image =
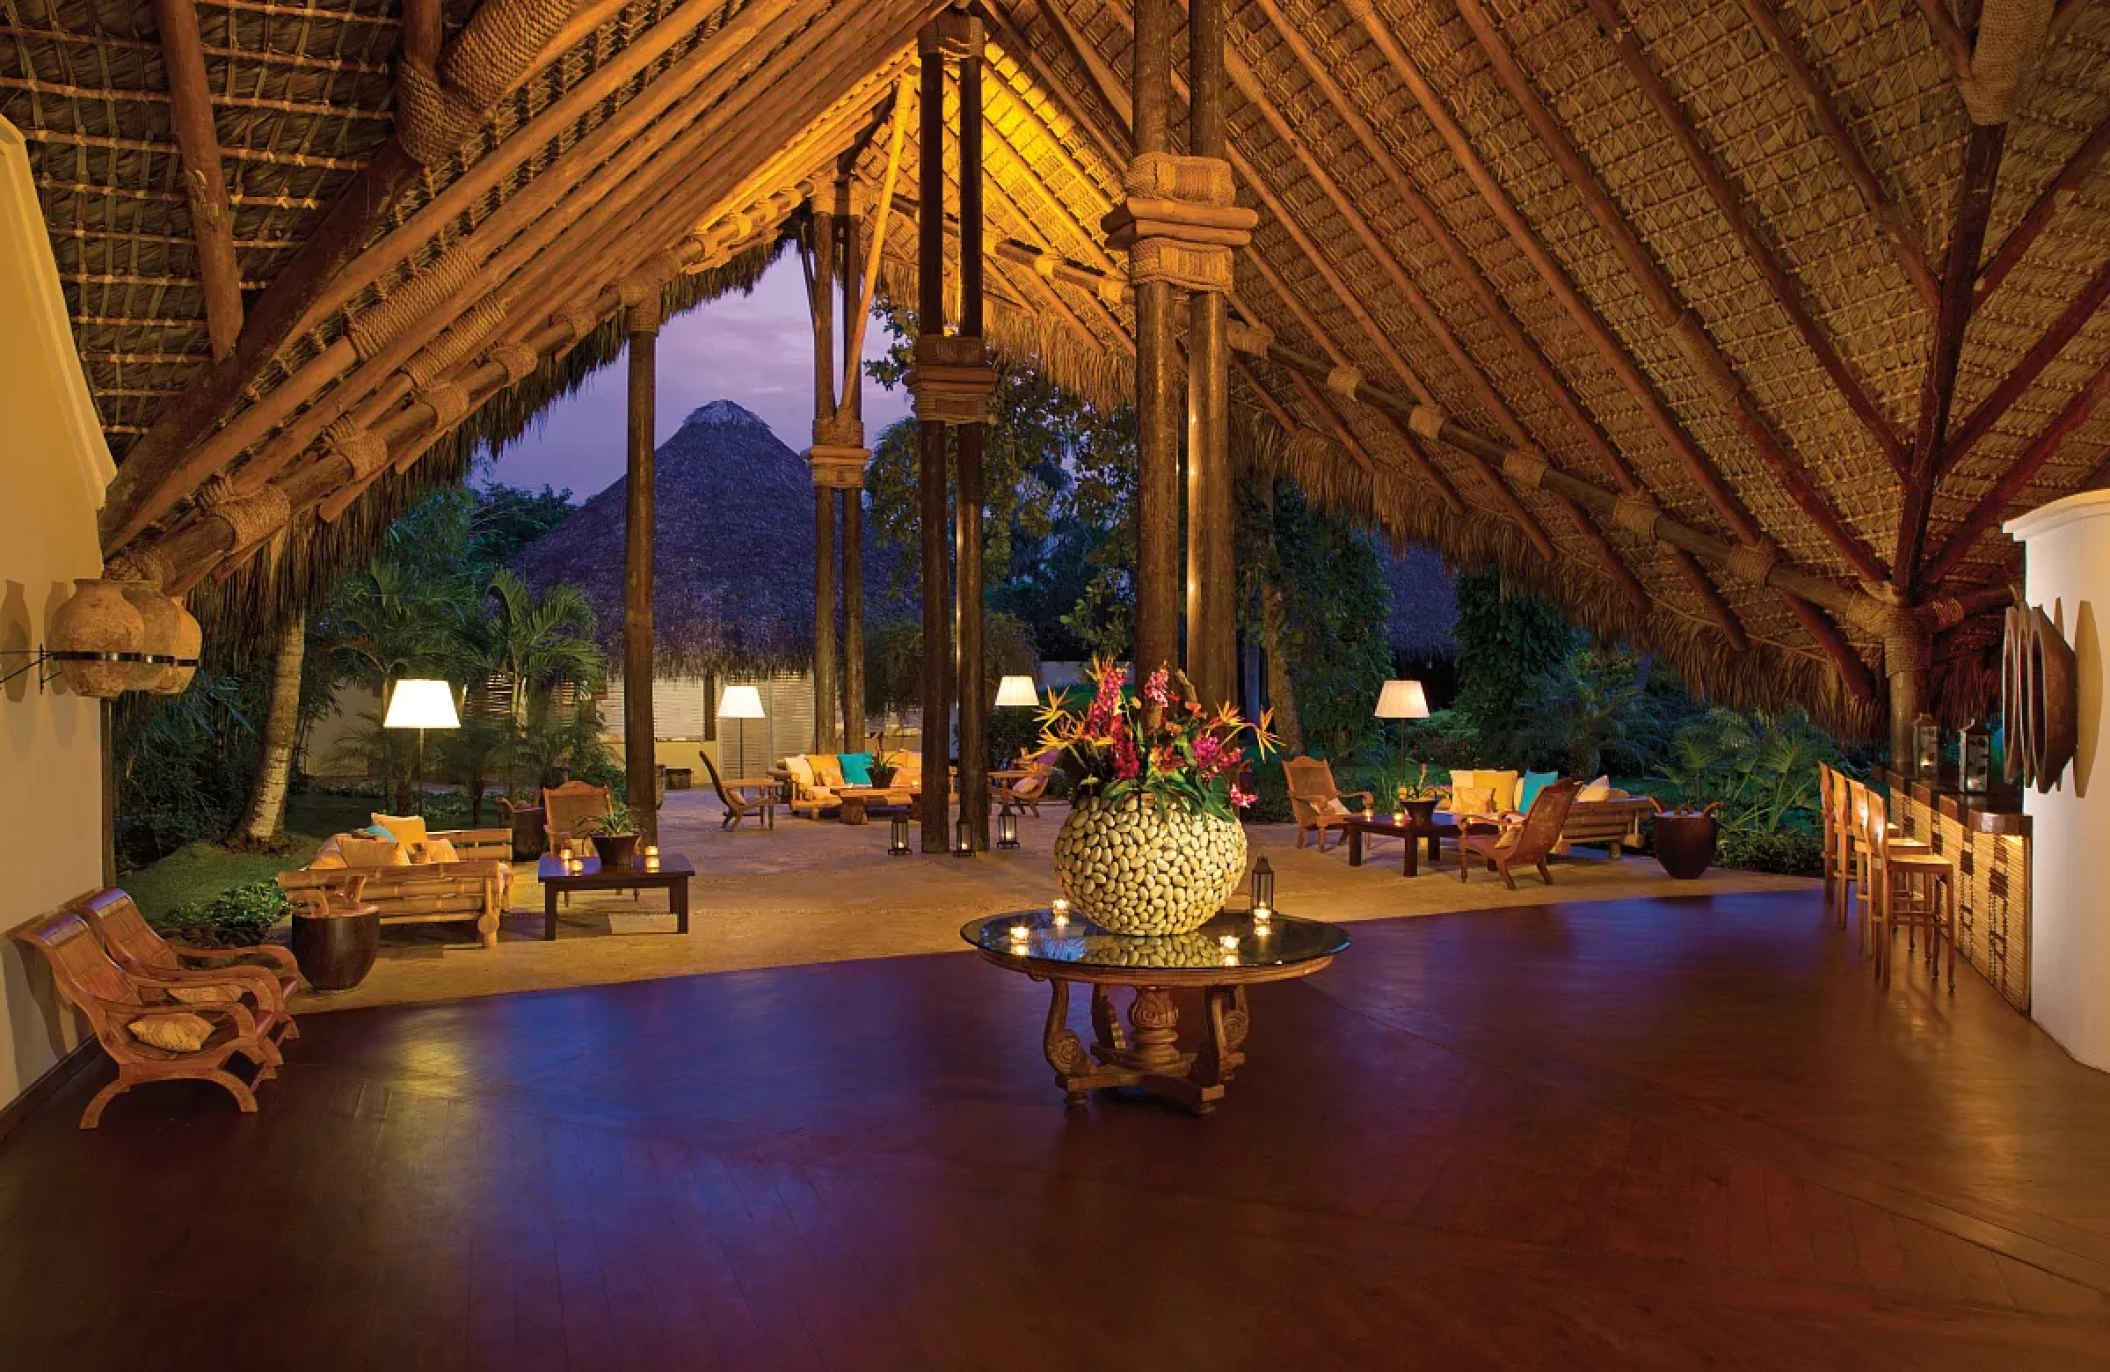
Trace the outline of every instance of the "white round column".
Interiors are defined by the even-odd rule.
[[[2074,760],[2049,794],[2026,788],[2024,808],[2031,821],[2030,977],[2032,1017],[2079,1062],[2110,1071],[2110,778],[2096,774],[2103,719],[2104,621],[2110,618],[2110,491],[2089,491],[2061,499],[2005,524],[2005,531],[2026,546],[2026,599],[2053,619],[2077,654],[2078,744]]]

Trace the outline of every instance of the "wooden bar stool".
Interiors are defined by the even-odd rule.
[[[1932,852],[1925,842],[1893,835],[1887,821],[1887,806],[1882,794],[1843,773],[1833,773],[1843,793],[1845,844],[1853,889],[1852,900],[1861,913],[1861,944],[1864,954],[1881,957],[1872,930],[1881,913],[1879,851],[1900,854]],[[1847,896],[1842,891],[1839,917],[1843,928],[1847,914]],[[1872,835],[1881,836],[1879,844]]]
[[[1824,764],[1820,764],[1820,807],[1823,823],[1823,852],[1824,886],[1827,903],[1835,907],[1838,928],[1844,929],[1848,922],[1850,890],[1855,878],[1858,855],[1849,776]]]
[[[1915,950],[1918,929],[1928,930],[1926,958],[1938,984],[1940,943],[1948,943],[1948,985],[1953,992],[1957,925],[1956,875],[1953,862],[1917,840],[1896,837],[1891,831],[1883,798],[1871,794],[1864,840],[1869,854],[1865,869],[1873,895],[1872,909],[1881,926],[1875,942],[1880,974],[1885,987],[1890,984],[1895,932],[1901,924],[1908,932],[1908,955]]]

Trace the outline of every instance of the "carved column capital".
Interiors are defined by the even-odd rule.
[[[953,425],[987,422],[997,376],[988,359],[984,340],[978,336],[922,334],[916,340],[914,361],[906,379],[919,421],[938,421]]]
[[[1137,284],[1162,281],[1190,290],[1224,292],[1232,287],[1232,251],[1248,244],[1257,221],[1257,212],[1236,205],[1230,165],[1219,158],[1147,152],[1138,154],[1124,174],[1125,200],[1102,219],[1109,247],[1130,251],[1130,280]]]

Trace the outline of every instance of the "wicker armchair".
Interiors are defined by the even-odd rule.
[[[243,986],[259,1008],[284,1013],[286,999],[299,987],[299,970],[289,950],[272,944],[243,949],[201,950],[172,946],[148,925],[128,892],[113,888],[82,898],[71,906],[85,917],[111,959],[128,971],[173,982],[218,985],[233,981]],[[289,1014],[285,1038],[299,1037]]]
[[[1520,818],[1509,816],[1487,822],[1484,828],[1479,820],[1458,838],[1460,882],[1467,882],[1474,857],[1484,859],[1490,868],[1498,871],[1509,889],[1516,889],[1511,867],[1521,864],[1533,865],[1544,882],[1551,884],[1546,858],[1558,844],[1581,783],[1566,779],[1544,787],[1536,796],[1528,814]]]
[[[1319,851],[1325,852],[1327,833],[1358,813],[1348,808],[1346,800],[1360,799],[1362,815],[1371,813],[1374,807],[1373,793],[1365,791],[1342,794],[1337,788],[1329,763],[1320,759],[1302,757],[1285,761],[1284,771],[1293,813],[1298,828],[1295,847],[1303,848],[1306,831],[1317,830]]]
[[[579,837],[585,820],[606,818],[611,812],[610,788],[579,781],[570,781],[553,788],[545,788],[540,792],[547,851],[558,851],[563,840]]]
[[[212,983],[154,977],[124,970],[106,953],[80,912],[68,910],[16,935],[43,955],[60,996],[81,1013],[116,1066],[118,1075],[90,1100],[79,1122],[83,1130],[95,1129],[110,1100],[143,1082],[180,1079],[206,1080],[227,1090],[244,1114],[257,1111],[253,1085],[274,1077],[282,1058],[277,1042],[291,1031],[291,1020],[280,1011],[252,1009],[239,998],[250,987],[230,979]],[[202,1020],[210,1028],[194,1048],[165,1048],[149,1043],[134,1031],[164,1020],[173,1028],[191,1026]],[[229,999],[186,1003],[175,992],[195,993],[204,989],[221,989]],[[237,1055],[253,1064],[253,1082],[247,1084],[227,1069]]]

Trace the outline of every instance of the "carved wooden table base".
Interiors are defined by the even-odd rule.
[[[1202,1116],[1210,1112],[1245,1059],[1241,1049],[1250,1022],[1244,986],[1208,986],[1203,989],[1204,1032],[1196,1051],[1182,1052],[1178,1045],[1178,1008],[1170,989],[1137,985],[1127,1012],[1132,1035],[1125,1034],[1108,983],[1092,983],[1093,1042],[1089,1051],[1068,1023],[1070,981],[1050,978],[1051,999],[1042,1048],[1071,1109],[1086,1107],[1091,1090],[1134,1087]]]

